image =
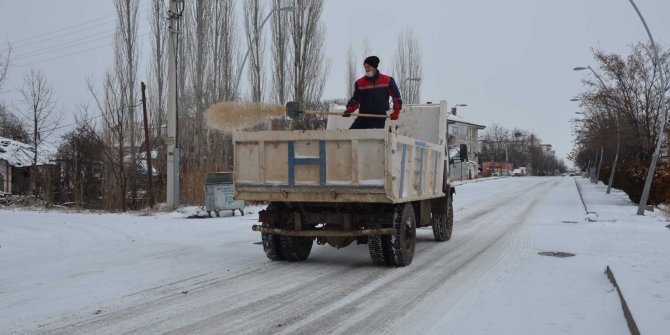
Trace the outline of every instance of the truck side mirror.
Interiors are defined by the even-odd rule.
[[[460,156],[461,161],[466,161],[468,158],[467,145],[465,144],[460,144],[459,156]]]

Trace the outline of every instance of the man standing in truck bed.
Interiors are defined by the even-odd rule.
[[[370,56],[365,59],[364,64],[366,74],[355,82],[353,95],[347,104],[345,112],[345,116],[349,116],[358,108],[360,113],[386,115],[386,111],[389,110],[389,98],[393,98],[393,111],[390,115],[391,120],[398,120],[402,103],[399,90],[394,79],[391,77],[380,73],[377,69],[380,61],[378,57],[374,56]],[[359,129],[384,128],[386,119],[382,118],[357,117],[349,129]]]

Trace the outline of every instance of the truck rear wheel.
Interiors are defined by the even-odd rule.
[[[281,247],[281,251],[286,260],[293,262],[303,261],[307,259],[311,251],[313,243],[313,238],[311,237],[280,236],[279,239]]]
[[[279,236],[274,234],[268,234],[262,233],[262,243],[264,251],[268,259],[274,261],[278,261],[285,260],[283,256],[280,249],[280,245]],[[273,228],[276,226],[271,223],[262,223],[262,227],[267,228]]]
[[[452,232],[453,228],[453,211],[452,200],[450,196],[447,196],[447,205],[446,211],[441,211],[436,213],[432,213],[431,223],[434,235],[436,241],[448,241],[451,237]]]
[[[393,261],[391,259],[392,255],[389,251],[387,245],[385,245],[384,238],[386,236],[380,235],[369,235],[368,238],[368,245],[369,251],[373,264],[379,266],[393,265]],[[377,229],[381,228],[381,225],[377,223],[372,223],[369,228],[372,229]]]
[[[393,223],[394,233],[390,236],[386,235],[382,237],[383,249],[388,250],[391,263],[387,264],[399,267],[403,267],[411,264],[415,250],[416,238],[416,220],[413,207],[410,203],[396,205],[394,208],[393,217]]]
[[[281,248],[279,235],[261,233],[263,248],[267,258],[273,261],[278,261],[285,260]],[[281,209],[281,205],[276,203],[270,203],[266,210],[269,211],[276,211]],[[277,224],[273,222],[263,222],[261,227],[268,228],[277,228]]]

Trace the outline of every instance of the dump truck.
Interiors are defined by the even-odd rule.
[[[436,241],[449,241],[453,226],[453,197],[455,190],[449,179],[447,119],[448,108],[446,101],[436,104],[404,105],[398,121],[387,120],[384,129],[348,129],[354,117],[344,118],[339,108],[333,105],[324,130],[234,132],[234,179],[235,199],[269,203],[266,209],[259,212],[259,224],[253,225],[252,229],[261,233],[263,249],[269,260],[302,261],[308,258],[314,243],[342,248],[354,243],[367,245],[374,265],[400,267],[409,265],[414,257],[417,227],[431,227]]]

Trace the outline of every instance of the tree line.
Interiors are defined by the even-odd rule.
[[[325,26],[322,19],[324,0],[243,0],[210,0],[178,1],[178,19],[175,27],[167,27],[167,1],[152,0],[148,12],[140,11],[140,0],[114,0],[116,27],[113,39],[114,59],[101,80],[89,80],[84,84],[93,103],[77,107],[75,128],[66,132],[58,149],[58,168],[39,167],[35,156],[34,169],[45,175],[36,179],[33,188],[36,195],[42,194],[51,201],[70,202],[82,207],[124,210],[147,206],[146,175],[155,179],[155,199],[165,199],[166,183],[167,57],[172,51],[177,59],[177,95],[178,127],[177,144],[181,151],[180,170],[181,203],[203,204],[203,184],[207,171],[232,171],[233,158],[231,134],[207,128],[205,118],[205,110],[214,103],[223,101],[258,102],[278,104],[295,101],[304,109],[327,110],[329,103],[343,100],[323,100],[323,91],[330,69],[330,60],[325,54]],[[30,125],[26,125],[0,104],[1,135],[33,144],[38,153],[41,140],[61,127],[62,112],[57,112],[52,89],[41,70],[33,69],[25,78],[21,93]],[[400,35],[393,70],[407,78],[421,76],[420,48],[416,37],[409,28]],[[268,126],[274,129],[311,129],[325,126],[324,118],[305,114],[298,120],[274,120]],[[142,20],[149,21],[150,28],[150,60],[140,65],[140,45],[147,40],[137,34]],[[418,102],[420,82],[409,81],[402,89],[407,101]],[[145,82],[149,120],[143,125],[139,82]],[[11,52],[0,56],[0,86],[11,64]],[[179,33],[174,51],[167,48],[168,28],[176,29]],[[154,160],[155,171],[147,171],[146,160]],[[352,73],[362,72],[362,56]],[[143,150],[147,140],[151,146],[150,153]],[[144,127],[149,129],[149,138],[144,137]]]
[[[593,51],[595,63],[594,70],[602,80],[589,76],[582,80],[584,87],[574,100],[579,102],[580,111],[579,116],[574,121],[573,134],[576,141],[569,157],[583,170],[595,170],[599,179],[605,183],[609,182],[616,157],[617,162],[613,177],[613,187],[624,189],[633,202],[639,202],[645,178],[659,137],[668,133],[667,124],[661,134],[660,130],[662,121],[661,98],[668,87],[660,87],[659,74],[654,55],[654,51],[650,44],[638,43],[630,46],[630,54],[624,55],[598,50]],[[670,170],[667,166],[668,144],[666,139],[664,143],[659,168],[656,170],[649,201],[656,204],[670,200]],[[666,75],[670,73],[670,53],[666,50],[660,50],[660,68]]]
[[[499,124],[493,124],[487,128],[481,137],[482,147],[479,156],[480,162],[504,162],[512,164],[515,167],[525,167],[529,170],[531,174],[541,176],[552,175],[566,171],[566,167],[563,161],[559,159],[551,152],[546,152],[541,148],[542,140],[533,132],[517,128],[509,129]]]

